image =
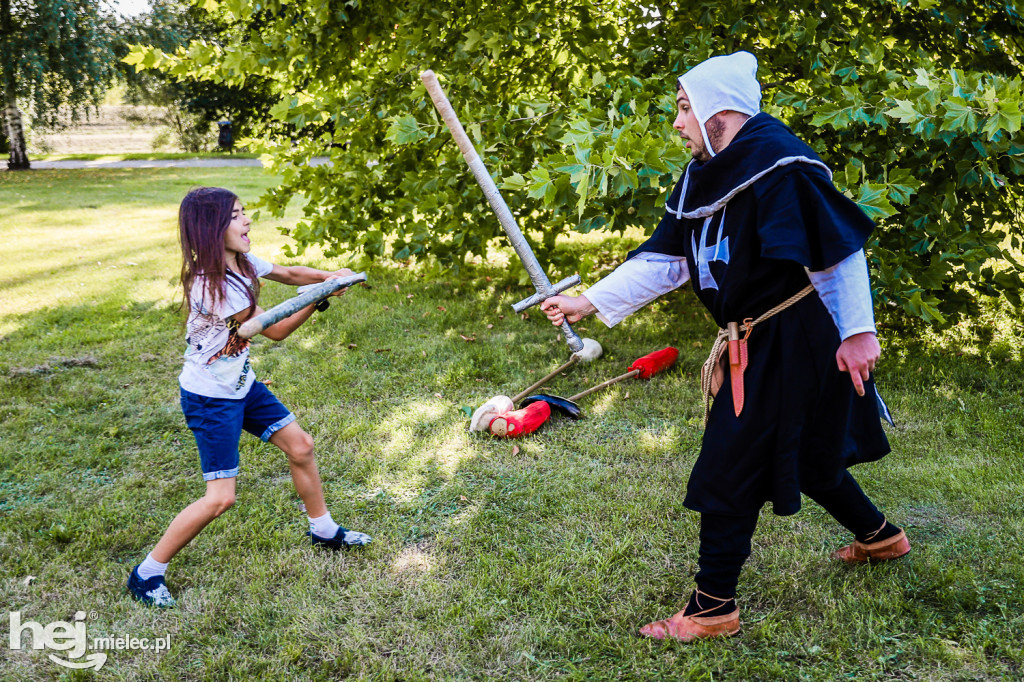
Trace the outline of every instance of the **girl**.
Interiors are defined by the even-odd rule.
[[[250,254],[250,222],[237,196],[225,189],[200,187],[187,193],[179,210],[179,228],[183,260],[181,278],[188,310],[185,364],[179,377],[182,410],[197,441],[206,494],[179,513],[144,561],[131,572],[127,587],[132,596],[149,605],[170,606],[175,603],[165,584],[164,574],[171,559],[215,518],[232,506],[235,500],[235,481],[239,468],[238,442],[243,429],[278,447],[286,454],[295,487],[309,515],[311,543],[315,546],[332,549],[369,544],[370,536],[338,526],[327,511],[313,450],[313,441],[265,385],[256,381],[248,358],[249,342],[237,335],[238,326],[251,316],[263,312],[257,304],[260,277],[291,285],[309,284],[352,274],[347,268],[332,272],[297,266],[285,267],[269,263]],[[329,304],[324,299],[265,329],[262,333],[275,341],[284,339],[310,317],[315,308],[323,311]]]

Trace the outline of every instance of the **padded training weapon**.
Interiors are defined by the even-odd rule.
[[[302,293],[248,320],[241,325],[237,334],[243,338],[250,338],[261,332],[268,327],[283,319],[292,315],[308,305],[319,301],[339,290],[360,282],[364,282],[367,278],[365,272],[345,277],[330,279],[311,287]]]

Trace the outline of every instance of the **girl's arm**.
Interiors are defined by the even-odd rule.
[[[326,271],[303,266],[283,266],[274,264],[272,271],[263,277],[280,283],[296,286],[319,283],[324,281],[331,275],[348,276],[354,274],[350,269],[344,268],[334,271]]]

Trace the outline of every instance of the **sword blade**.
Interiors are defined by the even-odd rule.
[[[504,200],[447,98],[440,86],[436,76],[432,70],[421,72],[421,78],[435,106],[451,133],[505,233],[524,266],[538,295],[543,300],[564,290],[553,287],[520,229],[515,219]],[[568,322],[564,322],[561,328],[571,349],[576,353],[583,349],[583,342],[572,329]]]
[[[527,271],[538,292],[550,290],[550,282],[521,231],[513,215],[501,195],[493,179],[490,175],[446,96],[440,86],[434,73],[429,70],[422,73],[421,77],[434,104],[452,135],[504,231]]]

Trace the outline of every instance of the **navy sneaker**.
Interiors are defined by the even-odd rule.
[[[311,538],[311,542],[314,547],[320,547],[333,550],[337,550],[357,546],[362,546],[370,544],[373,540],[370,536],[364,533],[349,530],[340,526],[338,530],[333,538],[323,538],[309,531],[307,535]]]
[[[127,589],[133,597],[147,605],[161,607],[170,607],[175,605],[176,601],[171,595],[165,583],[164,576],[155,576],[143,581],[138,572],[138,565],[132,570],[127,583]]]

